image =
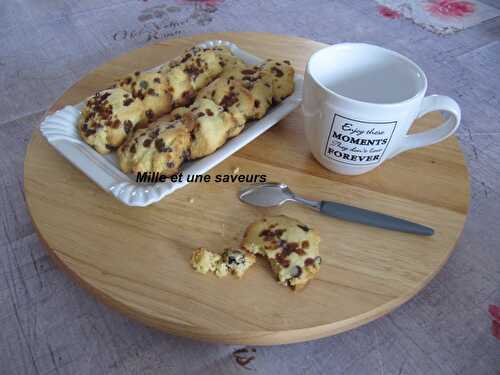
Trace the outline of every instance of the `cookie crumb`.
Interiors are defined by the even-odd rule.
[[[239,167],[235,167],[232,172],[233,174],[237,174],[240,170],[240,168]]]
[[[191,204],[195,202],[195,199],[192,197],[191,196],[188,200],[189,203]]]

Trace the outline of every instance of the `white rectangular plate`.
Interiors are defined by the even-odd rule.
[[[182,182],[174,183],[170,181],[153,184],[137,183],[135,175],[123,173],[119,168],[115,153],[104,155],[98,153],[81,139],[77,130],[77,125],[84,102],[81,102],[74,106],[68,106],[45,118],[40,127],[42,133],[50,144],[67,159],[103,189],[112,194],[124,204],[132,206],[147,206],[160,200],[171,193],[187,184],[185,176]],[[195,161],[185,162],[180,169],[184,176],[205,173],[274,125],[298,106],[301,100],[303,79],[302,75],[294,74],[295,89],[293,94],[277,105],[272,107],[262,119],[248,123],[244,131],[224,145],[212,154]],[[200,47],[211,47],[221,45],[229,47],[234,54],[248,64],[259,64],[264,60],[241,49],[236,45],[230,42],[218,40],[213,40],[199,44]]]

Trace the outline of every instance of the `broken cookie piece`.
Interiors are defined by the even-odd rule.
[[[214,253],[203,248],[197,248],[193,253],[191,257],[191,264],[194,269],[198,272],[205,274],[209,272],[213,272],[216,270],[221,258],[219,254]]]
[[[242,248],[247,251],[265,256],[268,260],[279,282],[294,289],[299,289],[305,286],[315,275],[319,271],[321,260],[319,253],[319,247],[320,237],[315,230],[292,218],[283,215],[264,218],[253,223],[248,227],[242,242]]]
[[[246,271],[254,264],[256,259],[254,255],[243,250],[237,249],[227,249],[221,254],[214,253],[203,248],[198,248],[193,253],[191,259],[191,266],[198,272],[205,274],[209,272],[214,272],[216,276],[220,278],[231,274],[241,278]]]
[[[243,250],[237,249],[227,249],[221,254],[221,258],[218,264],[215,272],[216,276],[220,277],[224,277],[229,273],[238,277],[241,278],[246,271],[255,263],[256,259],[254,255]]]

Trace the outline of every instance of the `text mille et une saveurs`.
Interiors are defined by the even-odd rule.
[[[212,175],[194,174],[190,174],[184,175],[182,172],[171,176],[167,176],[158,172],[145,172],[143,173],[139,172],[136,176],[136,183],[152,183],[165,182],[168,180],[175,183],[181,183],[185,182],[192,183],[208,183],[212,182],[219,183],[237,183],[235,182],[244,183],[263,183],[267,181],[267,176],[259,174],[243,175],[245,174],[218,174],[212,179]]]

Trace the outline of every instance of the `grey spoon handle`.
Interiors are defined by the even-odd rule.
[[[320,205],[320,212],[331,217],[342,219],[348,221],[396,231],[404,232],[427,236],[433,235],[434,231],[433,229],[416,223],[368,210],[333,202],[322,201]]]

